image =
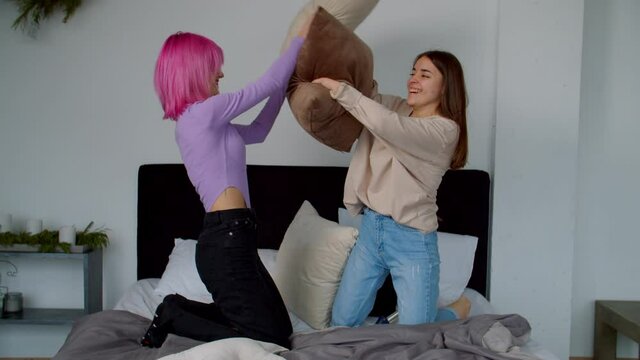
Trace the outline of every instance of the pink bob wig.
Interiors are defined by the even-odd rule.
[[[222,67],[224,60],[222,49],[213,41],[200,35],[184,32],[179,32],[168,37],[163,45],[157,60],[154,75],[154,86],[164,111],[163,119],[177,120],[187,107],[196,102],[201,101],[211,96],[211,81],[213,77]]]

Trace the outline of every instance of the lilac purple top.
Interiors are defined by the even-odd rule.
[[[295,37],[288,48],[257,81],[249,84],[239,91],[219,94],[190,105],[178,119],[175,131],[175,138],[190,179],[200,197],[207,212],[218,197],[227,187],[239,188],[249,208],[250,202],[246,169],[246,152],[245,145],[263,142],[270,130],[279,112],[285,97],[285,91],[295,66],[298,53],[304,41],[302,37]],[[232,120],[263,100],[269,98],[264,107],[250,125],[231,124]]]

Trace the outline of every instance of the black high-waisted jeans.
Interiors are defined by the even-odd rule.
[[[255,217],[251,209],[232,209],[207,213],[204,220],[203,229],[199,237],[196,249],[196,266],[201,279],[213,297],[215,303],[205,304],[190,300],[178,295],[168,295],[163,302],[164,307],[162,317],[172,319],[169,332],[203,341],[210,341],[232,337],[247,337],[257,340],[275,343],[285,347],[290,347],[289,339],[292,329],[287,310],[275,284],[259,258],[257,250],[257,237]]]

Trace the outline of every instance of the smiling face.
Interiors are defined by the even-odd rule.
[[[443,75],[428,57],[423,56],[416,61],[412,70],[411,75],[407,83],[408,93],[407,100],[407,104],[413,108],[412,116],[419,117],[423,117],[438,114],[443,91]]]
[[[219,80],[224,77],[224,74],[220,68],[213,76],[211,82],[211,87],[210,92],[211,90],[211,96],[214,96],[219,94]]]

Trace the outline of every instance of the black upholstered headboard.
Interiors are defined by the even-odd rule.
[[[138,182],[137,279],[161,277],[176,238],[197,239],[201,228],[204,210],[182,164],[150,164],[139,167]],[[277,249],[290,223],[304,200],[308,200],[324,218],[338,221],[338,208],[342,206],[343,189],[347,167],[247,165],[251,202],[257,218],[259,230],[258,247]],[[487,296],[489,204],[489,177],[486,172],[477,170],[455,170],[446,173],[439,189],[438,198],[440,224],[439,231],[476,236],[478,240],[473,272],[468,286]],[[389,291],[390,283],[386,283],[380,291]]]

